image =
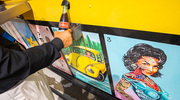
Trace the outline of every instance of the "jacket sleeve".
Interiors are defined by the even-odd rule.
[[[60,57],[60,55],[59,51],[64,47],[63,43],[59,38],[55,38],[55,39],[48,43],[42,44],[44,45],[34,47],[23,51],[21,51],[10,49],[5,48],[0,46],[0,93],[4,92],[5,91],[13,86],[18,82],[21,80],[25,79],[27,77],[31,74],[43,68],[48,66],[54,62],[54,61]]]

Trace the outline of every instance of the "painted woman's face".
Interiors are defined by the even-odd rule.
[[[145,56],[143,56],[137,61],[136,66],[137,64],[139,68],[140,67],[142,69],[142,73],[148,76],[150,76],[157,72],[159,68],[158,62],[159,60],[153,57]]]

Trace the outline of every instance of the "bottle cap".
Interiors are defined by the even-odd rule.
[[[68,9],[70,9],[70,5],[69,1],[65,0],[63,0],[61,6],[68,6]]]

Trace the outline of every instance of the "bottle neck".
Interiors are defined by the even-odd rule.
[[[67,13],[68,9],[68,6],[65,6],[64,4],[63,9],[63,14]]]

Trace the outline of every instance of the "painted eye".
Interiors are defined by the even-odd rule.
[[[149,64],[145,61],[143,61],[142,63],[143,65],[147,65]]]
[[[154,66],[155,68],[159,68],[159,66]]]

